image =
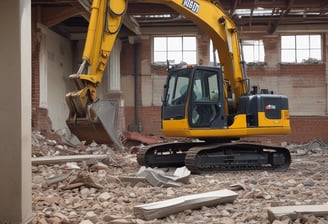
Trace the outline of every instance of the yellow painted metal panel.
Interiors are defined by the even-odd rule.
[[[121,16],[126,10],[126,4],[127,0],[109,0],[109,8],[112,12],[113,13],[118,16]]]
[[[288,112],[287,110],[283,110],[281,113],[281,119],[269,119],[265,116],[265,112],[259,112],[258,115],[259,127],[277,127],[290,126],[289,123],[289,117]]]
[[[267,126],[253,127],[246,127],[246,116],[243,114],[235,116],[234,124],[227,128],[191,128],[189,127],[187,119],[179,120],[164,120],[162,124],[163,124],[163,134],[167,136],[185,137],[196,138],[203,138],[238,137],[242,137],[260,135],[282,135],[289,134],[291,130],[289,123],[289,117],[286,117],[286,111],[281,112],[284,114],[283,119],[279,119],[271,121],[265,117],[265,122],[261,122],[267,124]],[[263,119],[264,113],[261,113],[261,119]]]
[[[240,115],[236,115],[234,118],[233,124],[230,127],[229,125],[229,129],[233,129],[240,128],[238,129],[242,128],[246,128],[246,115],[244,114],[238,114]]]

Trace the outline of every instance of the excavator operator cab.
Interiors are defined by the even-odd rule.
[[[217,67],[197,66],[190,68],[174,69],[170,70],[164,90],[162,113],[163,121],[172,121],[172,122],[184,120],[183,125],[185,129],[194,128],[227,128],[227,120],[225,115],[224,104],[223,78],[221,68]]]

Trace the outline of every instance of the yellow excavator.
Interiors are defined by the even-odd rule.
[[[185,165],[194,173],[209,171],[239,169],[285,169],[289,167],[291,160],[289,150],[283,147],[242,142],[238,140],[242,137],[261,135],[279,135],[291,133],[287,97],[263,91],[258,93],[256,88],[250,89],[249,81],[246,76],[241,56],[241,52],[236,26],[217,2],[206,0],[136,0],[141,3],[155,3],[167,5],[199,26],[211,37],[213,44],[219,55],[220,66],[213,66],[191,65],[184,68],[168,68],[168,74],[162,100],[162,131],[165,136],[197,139],[197,141],[172,142],[144,147],[137,154],[138,164],[153,167],[176,167]],[[127,7],[127,0],[97,0],[93,0],[89,27],[83,57],[83,62],[77,74],[71,75],[76,84],[78,91],[67,94],[66,98],[70,111],[67,123],[72,132],[82,139],[108,139],[119,148],[123,147],[119,140],[115,131],[115,106],[109,101],[97,100],[96,87],[101,81],[104,69],[121,25],[121,21]],[[89,71],[83,75],[82,71]]]

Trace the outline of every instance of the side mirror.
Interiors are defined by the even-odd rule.
[[[164,96],[161,96],[161,101],[164,106],[168,105],[167,104],[167,99],[164,98]]]

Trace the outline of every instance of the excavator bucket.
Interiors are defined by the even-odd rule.
[[[97,143],[106,144],[113,144],[116,149],[123,151],[124,147],[122,143],[116,130],[116,125],[115,125],[117,110],[117,102],[112,100],[102,99],[92,104],[88,109],[88,116],[85,118],[78,118],[73,121],[67,119],[67,124],[72,133],[78,137],[82,141],[86,141],[87,145],[93,141]]]

